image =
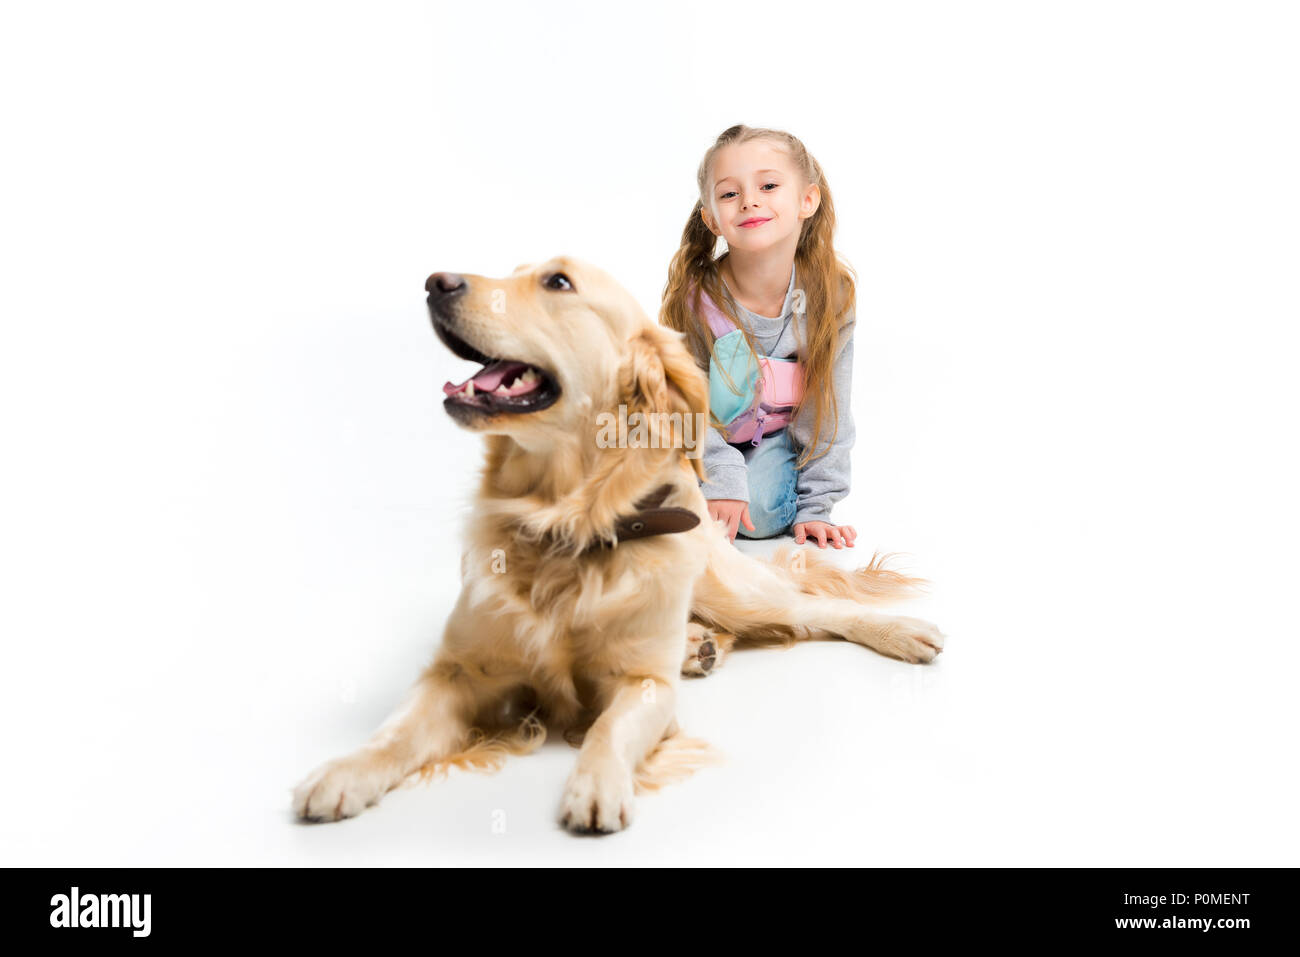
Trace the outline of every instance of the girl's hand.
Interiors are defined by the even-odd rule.
[[[820,521],[812,521],[793,525],[793,532],[797,544],[804,544],[809,536],[813,537],[820,548],[825,548],[829,540],[835,548],[853,547],[856,537],[856,530],[851,526],[843,526],[839,527]]]
[[[737,533],[739,523],[743,522],[748,530],[753,531],[755,527],[750,519],[746,502],[739,500],[717,499],[707,501],[709,513],[713,520],[721,520],[726,524],[729,540],[733,541]]]

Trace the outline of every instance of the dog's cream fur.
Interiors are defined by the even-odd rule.
[[[426,777],[450,766],[494,766],[504,755],[533,749],[549,727],[583,739],[562,799],[558,819],[572,831],[617,831],[631,822],[635,793],[683,775],[710,758],[707,746],[680,733],[673,713],[681,672],[702,671],[700,645],[716,660],[733,643],[840,637],[908,661],[929,662],[942,648],[941,632],[924,620],[875,613],[865,603],[904,595],[917,581],[884,569],[878,560],[855,572],[842,570],[810,549],[784,550],[765,563],[733,547],[721,523],[711,522],[697,479],[704,437],[664,424],[649,448],[602,448],[596,440],[600,412],[706,413],[708,383],[678,334],[650,320],[630,295],[602,271],[568,257],[520,268],[505,280],[463,275],[466,287],[447,310],[457,336],[489,356],[521,360],[550,371],[561,387],[560,400],[540,411],[487,416],[462,424],[485,435],[487,452],[474,512],[465,532],[461,591],[435,656],[401,705],[359,750],[318,767],[293,792],[293,809],[301,819],[334,820],[355,815],[417,772]],[[702,521],[689,531],[631,540],[604,549],[618,518],[635,511],[633,503],[665,482],[674,488],[663,505],[691,509]],[[558,272],[571,283],[549,283]]]

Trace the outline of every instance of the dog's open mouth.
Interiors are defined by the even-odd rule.
[[[522,361],[502,359],[489,362],[475,375],[458,385],[448,381],[443,388],[447,401],[513,411],[534,411],[554,401],[558,391],[549,386],[547,373]]]
[[[440,324],[434,324],[439,337],[458,356],[484,363],[483,368],[459,385],[449,381],[442,387],[445,395],[444,407],[461,411],[477,410],[487,413],[522,413],[538,411],[553,404],[560,396],[560,389],[554,377],[544,369],[519,360],[491,358],[470,345]]]

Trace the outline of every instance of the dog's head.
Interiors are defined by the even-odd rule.
[[[678,334],[650,320],[631,295],[603,271],[571,257],[557,257],[543,263],[520,266],[504,280],[442,271],[429,276],[426,285],[430,315],[437,335],[454,354],[481,364],[483,368],[461,383],[444,384],[444,407],[460,427],[482,433],[508,435],[530,450],[542,452],[591,432],[591,441],[601,415],[621,415],[692,416],[692,423],[674,440],[702,449],[704,436],[696,432],[697,415],[707,422],[707,381]],[[698,453],[691,455],[702,477]]]

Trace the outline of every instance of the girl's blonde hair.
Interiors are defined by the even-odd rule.
[[[713,345],[715,339],[705,320],[698,297],[702,290],[741,330],[751,349],[761,355],[750,329],[740,321],[735,306],[720,277],[718,266],[725,256],[714,259],[717,238],[702,219],[701,211],[711,192],[712,163],[717,152],[724,147],[763,138],[787,152],[806,185],[818,185],[821,199],[817,211],[803,222],[795,256],[798,291],[802,290],[808,341],[804,345],[797,321],[795,327],[804,378],[804,400],[794,414],[802,417],[810,403],[813,411],[812,441],[795,464],[798,469],[829,451],[837,438],[839,417],[832,379],[833,364],[840,351],[840,328],[855,300],[856,272],[835,254],[832,240],[836,222],[831,191],[820,166],[797,137],[779,130],[738,125],[726,129],[704,155],[696,174],[699,196],[683,232],[680,247],[672,260],[660,312],[660,323],[685,334],[695,354],[714,356]],[[828,412],[834,427],[824,449],[815,454]],[[710,412],[711,423],[727,435],[725,426]],[[727,376],[729,387],[739,396],[740,390]]]

